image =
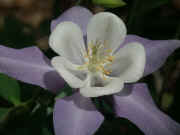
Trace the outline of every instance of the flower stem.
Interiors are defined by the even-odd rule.
[[[9,110],[3,117],[0,121],[0,135],[2,131],[3,132],[4,132],[6,128],[10,121],[17,117],[19,117],[24,114],[26,114],[32,110],[36,104],[36,101],[39,97],[41,91],[42,90],[38,89],[37,90],[33,97],[25,102],[22,103],[17,105],[10,108]]]

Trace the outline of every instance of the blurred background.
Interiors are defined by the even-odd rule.
[[[94,13],[97,13],[103,11],[108,11],[114,13],[123,19],[127,26],[128,34],[135,34],[147,38],[155,40],[180,39],[180,0],[113,0],[34,0],[0,0],[0,44],[13,48],[22,48],[37,45],[50,59],[55,55],[48,46],[48,39],[50,32],[50,24],[52,19],[54,19],[60,15],[67,9],[73,6],[78,5],[84,6]],[[0,74],[0,134],[3,135],[54,135],[52,114],[55,96],[39,87],[23,83],[8,77],[5,75]],[[180,79],[180,50],[178,49],[169,57],[163,67],[154,73],[139,81],[145,82],[148,84],[151,94],[158,107],[176,121],[180,123],[180,111],[179,107],[180,99],[180,91],[179,87]],[[108,117],[95,135],[110,135],[114,134],[123,135],[144,135],[133,123],[125,119]],[[2,90],[6,87],[6,93]]]

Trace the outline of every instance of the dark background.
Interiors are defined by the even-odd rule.
[[[80,1],[74,0],[0,0],[0,44],[13,48],[22,48],[36,45],[50,58],[55,54],[49,49],[48,42],[48,37],[50,33],[50,22],[64,11],[73,6],[79,4],[88,8],[94,13],[102,11],[109,11],[118,15],[125,21],[128,30],[128,34],[134,34],[151,39],[157,40],[178,39],[180,38],[180,0],[123,0],[126,2],[126,6],[113,8],[107,8],[107,5],[98,5],[90,0],[82,0]],[[16,89],[18,93],[8,93],[11,97],[4,96],[0,93],[0,134],[9,135],[54,135],[52,114],[55,96],[39,87],[26,84],[3,75],[0,75],[0,85],[3,83],[3,87],[0,87],[1,92],[4,87],[11,89]],[[180,111],[179,107],[180,99],[179,79],[180,71],[180,50],[176,50],[167,60],[163,67],[156,72],[140,80],[147,83],[153,98],[157,104],[159,108],[175,120],[180,123]],[[105,113],[106,117],[105,121],[95,135],[143,135],[143,133],[132,123],[125,119],[115,118],[109,113]],[[9,85],[14,87],[9,88]]]

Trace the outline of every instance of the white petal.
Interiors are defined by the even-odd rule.
[[[78,64],[82,64],[83,60],[83,53],[85,53],[85,46],[84,44],[82,31],[80,30],[79,26],[71,22],[65,22],[58,24],[52,33],[51,33],[49,41],[50,46],[55,52],[71,61],[72,62]]]
[[[57,71],[69,85],[73,88],[79,88],[83,86],[84,85],[85,75],[84,77],[82,71],[79,71],[78,69],[78,65],[72,64],[71,62],[64,58],[60,56],[56,56],[58,57],[54,57],[51,61],[51,63],[53,66]]]
[[[111,67],[107,67],[110,68],[112,71],[113,72],[109,75],[112,76],[119,77],[126,82],[133,82],[137,81],[142,77],[144,70],[146,58],[144,46],[137,42],[133,42],[126,45],[118,51],[115,55],[115,59],[113,62]]]
[[[105,42],[109,47],[107,48],[110,48],[114,51],[118,48],[123,41],[126,35],[127,29],[126,31],[126,27],[123,21],[117,16],[111,13],[107,12],[102,12],[93,16],[90,21],[88,25],[87,31],[87,35],[88,43],[94,42],[97,41]]]
[[[114,94],[119,92],[123,89],[124,85],[123,81],[118,78],[114,79],[112,79],[108,84],[103,87],[94,87],[88,86],[80,88],[80,92],[83,96],[88,97],[97,97],[101,96]]]

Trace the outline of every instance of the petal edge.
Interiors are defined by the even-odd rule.
[[[60,99],[56,101],[54,113],[54,122],[55,134],[58,135],[92,135],[101,124],[103,122],[104,118],[95,108],[93,104],[91,103],[90,99],[83,97],[82,97],[78,92],[73,95],[69,97],[63,98],[65,99]]]

